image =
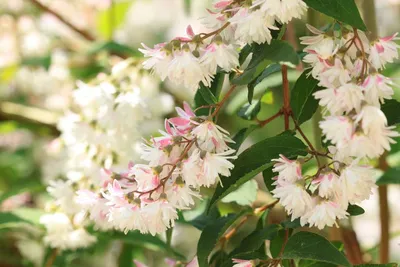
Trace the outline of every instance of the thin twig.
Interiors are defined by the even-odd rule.
[[[52,267],[54,262],[58,255],[59,251],[58,249],[54,248],[52,251],[52,253],[48,259],[45,265],[45,267]]]
[[[214,112],[213,112],[211,116],[214,117],[218,114],[220,110],[229,97],[233,92],[236,87],[236,85],[232,85],[228,92],[225,95],[221,101],[217,104],[216,103],[216,108]]]
[[[283,109],[280,110],[275,114],[269,118],[268,118],[265,120],[257,120],[257,123],[258,121],[260,127],[263,127],[284,114]]]
[[[39,0],[30,0],[32,4],[33,4],[37,7],[46,12],[53,15],[70,28],[79,34],[87,40],[90,41],[94,41],[96,40],[94,36],[93,36],[88,32],[82,29],[81,29],[74,25],[58,13],[40,2]]]
[[[284,100],[283,106],[284,120],[285,130],[289,130],[290,125],[289,122],[289,118],[291,113],[290,100],[289,84],[288,77],[288,70],[286,65],[282,65],[282,71],[281,69],[282,74],[283,92],[283,102]]]

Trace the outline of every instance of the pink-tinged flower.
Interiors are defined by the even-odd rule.
[[[127,204],[127,201],[124,196],[125,194],[121,187],[120,183],[115,179],[112,184],[109,184],[107,188],[107,192],[103,192],[102,194],[104,198],[108,200],[107,205],[115,207],[119,207],[123,206]]]
[[[344,46],[343,49],[347,49],[346,53],[351,59],[355,59],[357,56],[357,52],[362,49],[366,52],[364,53],[369,53],[370,51],[370,43],[366,35],[363,31],[357,30],[357,33],[359,38],[357,38],[352,42],[354,38],[354,32],[350,32],[343,36],[343,37],[341,41],[343,44],[347,44],[345,48]]]
[[[397,59],[399,55],[398,50],[400,46],[393,41],[398,39],[397,37],[398,33],[395,33],[394,35],[378,39],[378,40],[373,43],[370,52],[369,60],[373,66],[377,69],[385,68],[384,67],[386,63],[393,63],[394,59]]]
[[[145,57],[150,58],[143,62],[143,69],[151,70],[161,77],[164,81],[168,74],[168,69],[171,62],[173,58],[172,56],[172,52],[165,49],[165,42],[160,44],[156,44],[154,48],[150,48],[143,44],[144,49],[139,48],[139,51],[143,53]]]
[[[203,56],[201,57],[200,62],[204,67],[208,69],[210,73],[215,74],[218,66],[224,70],[228,72],[239,65],[239,54],[235,48],[232,44],[225,44],[222,42],[214,42],[207,46],[204,52]]]
[[[254,267],[256,266],[254,261],[252,260],[246,260],[236,259],[232,259],[233,263],[234,263],[233,267]]]
[[[168,122],[172,124],[178,131],[178,133],[182,134],[186,134],[193,126],[193,122],[192,119],[196,117],[196,115],[187,102],[184,102],[183,105],[184,108],[176,107],[176,112],[177,110],[178,117],[176,117],[168,119]]]
[[[158,201],[154,201],[142,207],[142,212],[146,219],[147,224],[148,232],[153,235],[166,231],[169,228],[174,226],[174,222],[178,217],[177,211],[171,204],[164,200],[160,200]]]
[[[334,144],[340,149],[345,147],[352,137],[355,129],[353,122],[349,117],[343,116],[331,116],[324,119],[326,120],[321,121],[319,124],[320,127],[327,140],[330,140]]]
[[[295,182],[298,180],[302,179],[301,166],[299,162],[295,160],[290,160],[283,155],[282,156],[281,154],[279,159],[273,159],[272,161],[278,162],[274,164],[273,171],[279,173],[278,176],[278,180],[289,182]]]
[[[187,267],[199,267],[198,259],[197,256],[193,258],[186,266]]]
[[[183,179],[188,186],[192,186],[193,187],[198,188],[204,184],[202,176],[204,176],[202,167],[203,165],[203,161],[200,157],[200,151],[197,149],[195,149],[188,158],[182,161],[181,174]]]
[[[166,186],[165,193],[170,204],[174,207],[178,209],[188,209],[195,204],[194,198],[196,198],[200,199],[201,197],[199,193],[187,185],[185,184],[174,183],[174,184]]]
[[[150,166],[142,164],[136,164],[130,171],[130,176],[134,178],[137,183],[137,187],[138,191],[142,192],[151,190],[157,188],[160,184],[160,174],[156,173],[155,172]]]
[[[326,38],[332,38],[330,37],[326,36],[324,31],[321,31],[309,24],[306,24],[306,26],[311,33],[315,34],[315,36],[306,36],[300,37],[301,43],[301,44],[309,46],[306,48],[310,49],[313,46],[318,44],[323,40]]]
[[[221,14],[220,12],[214,12],[208,9],[206,14],[202,19],[202,24],[207,28],[211,30],[217,30],[224,26],[228,21],[228,17],[225,15],[229,12],[225,12]],[[220,34],[220,35],[224,41],[231,44],[234,38],[236,28],[232,25],[228,25]]]
[[[317,179],[313,179],[312,184],[319,186],[318,187],[318,195],[321,197],[328,198],[334,196],[338,189],[338,175],[331,171],[327,172],[325,172],[320,174]]]
[[[236,26],[235,39],[240,41],[246,43],[250,44],[254,42],[259,44],[266,43],[264,42],[270,43],[272,39],[271,30],[279,30],[275,25],[274,27],[275,22],[274,17],[266,14],[260,10],[251,10],[247,8],[240,8],[235,15],[231,18],[229,20],[232,24]]]
[[[215,150],[217,153],[225,151],[230,149],[227,143],[233,143],[234,141],[229,137],[229,133],[224,129],[218,125],[211,121],[207,120],[192,129],[192,133],[201,143],[200,148],[207,151],[211,151]]]
[[[340,59],[336,58],[333,66],[329,68],[324,71],[319,75],[320,81],[319,85],[328,88],[336,88],[346,84],[347,83],[351,80],[350,74],[348,70],[344,67],[342,62]]]
[[[233,1],[231,0],[220,0],[222,1],[217,1],[214,5],[213,4],[214,8],[219,9],[224,9],[229,6],[229,5],[233,3]]]
[[[141,262],[137,260],[133,260],[135,264],[136,267],[148,267],[148,266]]]
[[[384,99],[392,99],[392,95],[394,94],[392,87],[393,83],[390,78],[389,78],[377,73],[373,73],[367,77],[362,85],[364,89],[365,100],[368,104],[380,107],[380,103],[384,103]]]
[[[319,229],[323,229],[326,226],[332,227],[333,225],[337,225],[336,220],[345,218],[349,215],[346,211],[347,207],[343,207],[343,206],[334,201],[326,200],[316,196],[313,200],[314,203],[313,206],[309,207],[308,211],[305,215],[301,217],[301,224],[304,226],[307,222],[311,228],[313,225]]]

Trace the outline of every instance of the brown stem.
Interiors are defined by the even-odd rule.
[[[236,87],[236,85],[232,85],[228,92],[227,92],[222,100],[216,105],[216,109],[215,110],[212,114],[211,116],[214,117],[217,115],[224,104],[233,92]]]
[[[257,120],[257,123],[258,121],[260,127],[263,127],[277,118],[284,114],[283,111],[283,109],[282,109],[280,110],[276,113],[276,114],[265,120]]]
[[[201,34],[201,39],[202,41],[212,36],[216,35],[220,33],[230,25],[230,22],[226,22],[222,27],[216,30],[206,34]]]
[[[257,215],[266,210],[269,209],[273,208],[279,201],[280,200],[275,200],[274,202],[267,204],[261,207],[257,208],[254,210],[254,214],[256,214]]]
[[[355,231],[351,229],[341,228],[340,229],[341,240],[343,240],[346,256],[350,262],[354,265],[363,264],[364,262],[362,256],[362,252]]]
[[[386,185],[382,185],[378,187],[379,195],[380,217],[381,226],[381,230],[380,253],[380,263],[385,264],[389,262],[389,232],[390,226],[389,222],[390,216],[388,201],[388,190]],[[386,160],[386,154],[383,154],[379,160],[379,168],[385,172],[389,168],[388,164]]]
[[[282,77],[283,91],[283,95],[284,101],[283,106],[284,120],[285,130],[289,130],[290,125],[289,122],[289,118],[291,113],[290,100],[289,84],[288,75],[288,70],[286,65],[282,65]]]
[[[45,265],[45,267],[52,267],[54,262],[58,255],[59,251],[58,249],[54,249],[53,248],[52,253],[48,259]]]
[[[93,36],[88,32],[84,30],[77,27],[67,20],[62,16],[55,11],[51,9],[43,4],[38,0],[30,0],[32,4],[44,11],[51,14],[57,18],[66,25],[73,30],[89,41],[95,41],[95,37]]]

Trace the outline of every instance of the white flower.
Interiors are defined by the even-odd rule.
[[[254,261],[252,260],[246,260],[236,259],[232,259],[233,263],[234,263],[233,267],[254,267],[256,266]]]
[[[146,219],[147,226],[149,233],[153,235],[164,232],[168,228],[174,226],[174,222],[178,217],[177,211],[171,204],[166,201],[161,200],[159,201],[155,201],[148,204],[141,209]]]
[[[334,196],[334,195],[338,189],[338,175],[331,171],[327,171],[329,172],[324,172],[320,174],[318,178],[313,180],[312,183],[318,185],[318,195],[321,197],[328,198]]]
[[[299,162],[295,160],[290,160],[283,155],[282,156],[281,154],[279,159],[273,159],[272,161],[278,162],[276,163],[275,163],[273,168],[273,172],[278,172],[278,181],[282,180],[288,182],[295,182],[300,179],[302,178],[301,170],[301,166]]]
[[[392,83],[391,79],[377,73],[367,76],[362,86],[364,89],[365,100],[368,104],[380,107],[380,104],[384,102],[384,99],[391,99],[394,93],[392,87]]]
[[[231,69],[237,67],[239,64],[239,54],[231,43],[227,45],[222,42],[214,42],[207,46],[203,55],[200,59],[201,65],[208,69],[210,73],[215,74],[217,71],[217,66],[221,67],[225,71],[230,73]]]
[[[354,132],[354,126],[353,122],[349,117],[343,116],[331,116],[326,118],[318,124],[319,125],[323,133],[326,137],[326,140],[330,140],[334,144],[336,144],[338,148],[343,148],[351,139]]]
[[[363,31],[357,30],[357,34],[359,38],[356,38],[353,43],[350,41],[355,38],[354,37],[354,32],[349,32],[345,35],[343,37],[341,41],[342,41],[343,45],[347,44],[345,48],[345,49],[349,49],[346,51],[346,55],[348,55],[351,59],[355,59],[357,56],[357,52],[363,48],[365,53],[369,53],[370,51],[370,43],[366,35]],[[352,44],[351,46],[349,47],[350,44]]]
[[[219,179],[219,175],[222,175],[228,177],[230,176],[230,170],[235,166],[228,159],[235,159],[237,156],[230,156],[236,151],[232,150],[228,150],[221,153],[215,154],[207,152],[203,160],[203,176],[201,177],[203,180],[203,186],[209,187],[215,184]]]
[[[44,238],[44,242],[53,248],[58,248],[62,250],[67,249],[72,249],[72,250],[83,247],[88,247],[96,241],[96,237],[93,236],[87,233],[85,229],[79,227],[75,229],[67,215],[63,213],[56,213],[52,214],[48,214],[44,215],[40,218],[40,223],[45,225],[47,232]]]
[[[143,68],[149,70],[151,70],[161,77],[161,80],[165,80],[168,74],[168,69],[169,65],[173,58],[172,56],[172,52],[165,48],[165,43],[160,43],[162,44],[157,44],[153,49],[148,47],[144,44],[141,45],[145,48],[143,49],[138,48],[140,49],[138,50],[143,53],[145,57],[149,57],[149,59],[143,62]]]
[[[362,100],[364,100],[364,96],[362,92],[362,88],[361,87],[357,85],[352,83],[349,83],[342,86],[337,89],[337,94],[338,92],[337,98],[340,103],[342,103],[342,107],[344,111],[348,113],[354,109],[355,109],[356,112],[359,112],[361,107]]]
[[[369,59],[374,68],[379,69],[384,68],[385,64],[388,63],[393,63],[394,59],[397,59],[399,55],[398,53],[398,49],[400,46],[394,42],[394,40],[398,40],[397,35],[398,33],[395,34],[387,37],[381,38],[374,42],[370,50],[370,54]]]
[[[336,88],[341,86],[344,85],[351,80],[349,71],[344,67],[341,60],[337,58],[336,57],[334,66],[333,66],[329,68],[324,71],[319,75],[320,81],[319,85],[328,88]]]
[[[200,82],[202,82],[207,86],[211,85],[212,75],[205,68],[201,66],[199,59],[193,55],[188,46],[184,46],[182,50],[174,53],[174,58],[170,63],[168,69],[168,77],[173,83],[178,84],[183,84],[186,88],[196,90]]]
[[[255,5],[261,5],[261,10],[267,13],[267,15],[274,17],[282,23],[287,23],[294,18],[300,18],[304,14],[307,9],[307,5],[301,0],[260,0],[256,1]]]
[[[293,220],[303,215],[308,211],[311,206],[311,197],[309,193],[305,190],[304,186],[300,183],[291,183],[287,182],[285,183],[279,183],[275,189],[271,192],[274,198],[280,199],[280,203],[284,206],[287,213],[292,215],[291,218]]]
[[[115,208],[111,208],[107,214],[109,222],[116,228],[126,233],[132,230],[138,230],[142,233],[147,233],[148,231],[147,221],[144,216],[144,214],[137,205],[133,204],[128,204],[123,206]]]
[[[332,227],[333,225],[337,225],[336,222],[337,219],[345,219],[348,215],[345,208],[333,201],[320,199],[319,197],[315,197],[313,201],[314,202],[314,206],[310,208],[306,214],[301,218],[301,223],[303,226],[308,222],[310,227],[315,226],[320,230],[327,226]]]
[[[227,143],[231,143],[234,141],[229,138],[229,133],[224,129],[213,122],[208,120],[206,120],[197,126],[192,130],[192,134],[195,135],[200,142],[201,149],[208,151],[216,151],[217,153],[229,150]]]
[[[182,161],[181,174],[186,184],[193,187],[200,187],[203,183],[202,175],[203,176],[204,175],[202,171],[203,162],[201,158],[200,157],[200,151],[196,148],[187,159]]]
[[[235,34],[236,39],[245,43],[249,43],[249,44],[254,42],[259,44],[266,43],[264,42],[270,43],[272,39],[271,32],[270,30],[276,30],[280,29],[273,25],[275,22],[273,17],[266,14],[260,10],[256,10],[252,11],[246,8],[240,8],[236,14],[229,20],[232,24],[237,26]]]
[[[355,117],[355,123],[361,122],[361,126],[363,130],[364,133],[368,135],[371,132],[382,129],[386,128],[387,124],[387,119],[385,115],[378,107],[366,105],[362,108],[360,113],[358,113]]]
[[[182,180],[177,183],[176,181],[173,185],[167,187],[167,188],[165,192],[167,194],[167,198],[170,204],[174,207],[178,209],[187,209],[195,204],[194,199],[195,198],[201,198],[200,194],[192,189],[187,185],[184,184]]]
[[[325,34],[325,32],[321,31],[309,24],[306,24],[306,26],[309,30],[311,32],[316,35],[314,36],[306,36],[300,37],[301,43],[301,44],[306,45],[307,45],[307,49],[311,49],[314,46],[318,45],[320,42],[326,38],[328,38],[332,40],[333,42],[333,39]]]
[[[374,179],[373,179],[375,171],[372,168],[364,166],[359,166],[356,160],[354,163],[342,170],[339,185],[343,193],[345,198],[347,198],[348,202],[352,204],[357,204],[364,200],[368,199],[372,193],[372,189],[376,187]]]
[[[228,21],[228,19],[225,15],[218,12],[213,12],[209,10],[206,11],[208,11],[201,21],[203,25],[207,28],[211,30],[217,30],[223,27]],[[234,40],[235,30],[236,30],[234,25],[231,24],[223,30],[220,34],[222,38],[225,42],[230,43]]]
[[[378,143],[374,143],[379,140],[374,140],[372,141],[368,136],[361,132],[355,132],[349,142],[347,147],[343,148],[343,153],[348,156],[354,156],[352,157],[362,158],[366,157],[371,158],[375,158],[383,154],[384,150]]]

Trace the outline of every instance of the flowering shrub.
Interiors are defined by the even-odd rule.
[[[39,222],[44,226],[43,243],[49,250],[45,257],[45,266],[52,266],[60,258],[82,251],[87,251],[106,240],[120,240],[120,266],[148,266],[132,256],[132,244],[141,249],[152,245],[163,251],[167,266],[233,266],[237,267],[266,266],[350,266],[364,262],[353,258],[348,242],[340,249],[320,235],[309,231],[340,227],[344,219],[363,213],[360,203],[370,198],[376,188],[377,166],[384,171],[389,167],[385,157],[400,135],[396,129],[399,118],[400,103],[394,99],[394,82],[383,74],[384,67],[398,59],[397,34],[378,39],[366,27],[353,0],[221,0],[215,1],[201,22],[207,32],[197,32],[189,25],[186,29],[186,37],[179,36],[151,47],[143,44],[137,59],[113,52],[119,59],[104,71],[86,82],[78,81],[70,108],[58,122],[59,137],[47,147],[48,156],[43,165],[43,181],[51,198]],[[265,119],[260,119],[261,101],[255,98],[257,87],[276,72],[280,72],[282,79],[282,102],[279,109]],[[307,30],[313,35],[301,37],[299,43],[304,46],[303,51],[297,51],[297,40],[290,40],[289,29],[295,19],[301,19],[310,7],[334,20],[322,28],[306,24]],[[182,255],[174,246],[174,229],[182,225],[191,225],[201,231],[195,255]],[[237,114],[252,123],[234,135],[230,133],[228,118],[224,117],[224,109],[241,91],[246,93],[248,101]],[[257,193],[244,191],[260,173],[273,199],[244,207],[237,196]],[[158,80],[195,93],[194,101],[180,101],[173,111],[174,100]],[[277,135],[254,142],[249,141],[250,134],[279,120],[283,120]],[[322,133],[322,140],[312,141],[303,124],[322,111],[322,117],[317,126]],[[267,219],[269,211],[278,206],[282,206],[288,219]],[[296,67],[303,71],[290,91],[289,73]],[[203,204],[202,211],[190,220],[190,212]],[[235,202],[233,210],[221,208],[225,202]],[[85,32],[75,29],[89,40],[94,37]],[[25,247],[38,247],[32,243],[24,243]],[[385,184],[384,176],[378,183]]]

